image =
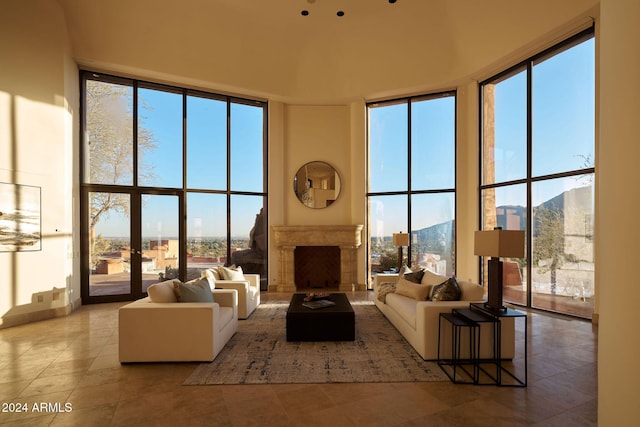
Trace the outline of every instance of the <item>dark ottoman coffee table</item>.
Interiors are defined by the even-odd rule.
[[[302,306],[306,293],[295,293],[292,298],[286,314],[286,341],[355,341],[355,314],[345,293],[332,293],[322,299],[335,302],[334,306],[313,309]]]

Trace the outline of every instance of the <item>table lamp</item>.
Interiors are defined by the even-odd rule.
[[[503,295],[503,263],[500,259],[501,257],[516,258],[520,258],[524,257],[524,242],[525,236],[523,230],[504,230],[500,227],[496,227],[494,230],[482,231],[475,231],[474,240],[474,254],[480,256],[490,256],[488,263],[488,294],[486,306],[489,308],[503,311],[507,309],[502,305]]]
[[[409,234],[400,232],[401,233],[393,233],[393,245],[398,247],[398,265],[397,263],[398,272],[400,272],[402,266],[403,252],[403,246],[409,246]]]

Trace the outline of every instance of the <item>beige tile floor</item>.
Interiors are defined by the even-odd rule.
[[[529,316],[529,384],[526,388],[462,385],[446,382],[361,384],[181,386],[198,363],[180,363],[119,365],[117,357],[117,309],[122,303],[82,306],[70,316],[0,330],[0,424],[15,426],[255,426],[521,426],[597,426],[597,329],[586,321],[553,315],[533,313]],[[263,293],[262,300],[288,298],[283,294]],[[371,292],[355,292],[349,297],[371,299]],[[16,403],[22,409],[26,403],[27,412],[16,412]]]

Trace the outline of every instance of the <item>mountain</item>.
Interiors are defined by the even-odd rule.
[[[440,246],[439,249],[445,248],[449,246],[453,240],[455,222],[452,220],[410,232],[412,236],[411,240],[414,241],[414,236],[417,236],[417,240],[420,242],[433,242],[433,246]]]
[[[533,208],[534,212],[541,207],[551,210],[559,210],[564,213],[565,208],[577,210],[587,213],[591,213],[593,208],[593,195],[591,186],[586,186],[565,191]],[[505,229],[518,229],[525,230],[527,225],[526,217],[527,212],[525,206],[513,205],[503,205],[496,208],[497,214],[497,225]],[[411,232],[412,236],[416,234],[419,241],[428,241],[443,242],[447,240],[452,241],[454,230],[454,221],[452,220]]]

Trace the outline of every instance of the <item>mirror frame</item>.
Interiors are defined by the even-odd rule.
[[[321,161],[312,161],[306,163],[300,167],[294,176],[293,181],[293,188],[294,194],[301,204],[312,209],[323,209],[328,207],[338,199],[341,192],[341,179],[339,174],[335,168],[327,162]],[[316,171],[320,172],[316,176]],[[330,194],[332,190],[335,194]]]

